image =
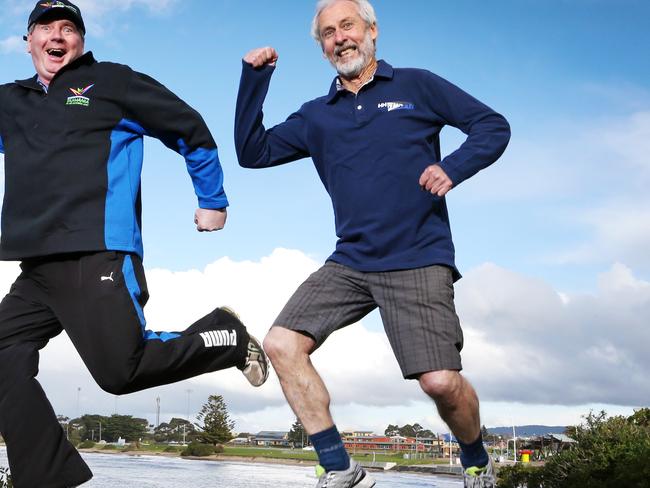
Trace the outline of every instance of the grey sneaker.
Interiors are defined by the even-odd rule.
[[[258,339],[249,334],[248,353],[245,365],[241,368],[242,372],[246,378],[253,386],[258,387],[265,383],[269,375],[269,361]],[[241,320],[238,314],[231,308],[223,305],[220,309],[232,316],[241,324]]]
[[[251,335],[249,335],[248,354],[246,362],[242,372],[247,379],[253,386],[258,387],[265,383],[269,375],[269,370],[268,359],[258,339]]]
[[[355,461],[351,459],[349,469],[342,471],[333,471],[327,472],[321,475],[315,488],[349,488],[353,487],[360,488],[371,488],[375,486],[375,480],[367,474],[365,470]]]
[[[467,468],[463,474],[464,484],[464,488],[496,488],[496,483],[495,468],[492,459],[490,459],[487,465],[481,468],[477,467],[473,467]]]

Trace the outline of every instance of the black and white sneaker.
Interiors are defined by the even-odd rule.
[[[244,375],[251,385],[258,387],[264,384],[268,378],[269,374],[269,362],[260,342],[257,338],[249,334],[249,342],[247,348],[247,357],[244,366],[241,370]],[[241,323],[240,317],[234,310],[229,307],[224,306],[219,308],[225,312],[234,317],[237,321]]]
[[[247,360],[242,372],[247,379],[253,386],[258,387],[264,384],[268,378],[269,374],[269,365],[268,359],[258,339],[251,335],[249,335],[248,352]]]

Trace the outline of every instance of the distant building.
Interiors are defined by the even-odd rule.
[[[376,435],[370,432],[346,432],[342,434],[344,445],[348,451],[373,451],[396,452],[412,453],[416,452],[421,453],[429,453],[432,455],[441,455],[444,447],[444,441],[438,437],[430,438],[421,438],[397,436],[382,436]]]
[[[288,440],[288,431],[262,431],[253,436],[252,442],[254,445],[268,447],[290,447],[290,443]]]

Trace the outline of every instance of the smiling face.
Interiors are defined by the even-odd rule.
[[[374,24],[369,26],[359,14],[359,9],[356,3],[346,0],[342,0],[334,3],[321,12],[318,19],[318,25],[323,53],[341,76],[351,79],[358,77],[365,67],[371,63],[375,56],[375,41],[377,37],[377,28]]]
[[[27,37],[27,51],[31,54],[33,63],[40,79],[44,84],[48,85],[52,79],[61,68],[83,55],[84,49],[84,39],[75,24],[68,19],[59,20],[39,21]]]

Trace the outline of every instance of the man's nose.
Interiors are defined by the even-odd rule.
[[[51,32],[50,39],[52,41],[58,42],[62,42],[63,40],[62,30],[57,28],[53,28]]]
[[[345,34],[343,30],[337,29],[335,32],[335,40],[336,44],[342,44],[347,40],[347,36]]]

